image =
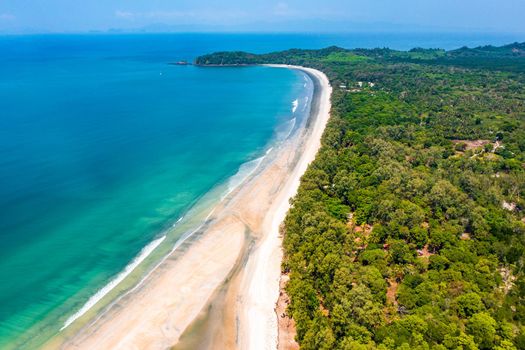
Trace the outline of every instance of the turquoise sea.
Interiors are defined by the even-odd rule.
[[[416,46],[453,48],[465,45],[502,44],[518,39],[509,36],[465,35],[382,34],[322,35],[159,34],[155,35],[61,35],[0,37],[0,348],[33,348],[57,333],[102,288],[124,277],[162,241],[168,228],[175,231],[163,244],[172,244],[192,225],[190,208],[221,186],[228,188],[233,175],[238,181],[249,165],[277,142],[294,117],[293,102],[311,92],[302,72],[261,67],[243,68],[206,68],[167,65],[173,61],[194,59],[197,55],[220,50],[243,50],[265,52],[293,47],[318,48],[333,45],[348,47],[391,47],[404,49]]]

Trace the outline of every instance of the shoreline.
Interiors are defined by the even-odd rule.
[[[311,133],[305,138],[301,156],[279,194],[275,199],[268,214],[263,223],[263,231],[265,235],[260,246],[254,253],[246,268],[240,289],[243,302],[240,306],[241,328],[239,332],[242,336],[240,345],[240,349],[277,349],[280,330],[278,324],[277,304],[280,292],[282,252],[282,237],[280,233],[280,228],[290,207],[289,199],[294,197],[300,185],[300,180],[310,163],[314,160],[321,145],[321,138],[329,118],[331,106],[330,99],[332,90],[328,79],[325,74],[317,70],[303,67],[292,67],[307,73],[315,83],[316,92],[306,130]],[[292,68],[291,66],[283,65],[268,65],[272,67]],[[241,331],[244,326],[245,332]]]
[[[320,145],[320,139],[328,118],[330,91],[329,83],[324,74],[307,68],[277,65],[271,67],[303,70],[315,82],[322,81],[319,95],[328,101],[328,106],[316,113],[314,125],[309,127],[311,114],[304,129],[307,133],[300,138],[303,153],[296,160],[294,144],[289,142],[275,151],[275,158],[256,175],[232,191],[228,200],[217,204],[214,216],[203,230],[202,235],[176,257],[166,259],[147,279],[140,288],[122,298],[105,313],[61,344],[61,348],[89,349],[97,348],[167,348],[176,344],[187,328],[196,321],[221,289],[228,300],[234,293],[230,292],[236,289],[246,300],[247,304],[237,305],[224,304],[234,309],[241,326],[232,330],[231,335],[235,334],[235,339],[223,340],[232,345],[249,344],[260,341],[252,335],[258,332],[257,327],[237,311],[243,309],[253,309],[253,292],[253,283],[238,277],[247,275],[250,270],[269,267],[262,257],[271,252],[271,281],[277,276],[277,285],[265,298],[265,319],[270,309],[275,321],[269,327],[274,329],[270,338],[277,340],[277,317],[274,310],[279,292],[280,263],[282,255],[278,238],[278,228],[289,207],[288,200],[296,193],[300,178],[314,157]],[[236,335],[246,333],[248,342],[243,335],[238,339]]]

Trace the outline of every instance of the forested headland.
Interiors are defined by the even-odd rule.
[[[303,349],[525,349],[525,289],[524,266],[525,234],[525,42],[499,47],[463,48],[451,51],[423,49],[400,51],[385,49],[365,49],[347,50],[335,47],[319,50],[295,50],[259,55],[240,52],[224,52],[199,57],[195,63],[203,65],[290,64],[315,68],[327,74],[333,87],[331,118],[323,137],[321,150],[304,175],[284,224],[284,253],[283,270],[291,277],[286,289],[291,301],[287,311],[296,322],[297,340]]]

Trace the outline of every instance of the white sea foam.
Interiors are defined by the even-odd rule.
[[[68,318],[60,330],[61,331],[70,325],[76,320],[82,316],[92,307],[128,276],[132,271],[152,253],[155,248],[159,246],[166,237],[165,235],[151,242],[143,248],[140,252],[118,275],[102,288],[95,293],[77,312]]]
[[[277,139],[280,141],[286,140],[291,134],[294,129],[296,123],[296,119],[295,117],[281,125],[277,131]]]
[[[305,103],[303,107],[303,112],[308,108],[309,104],[308,105],[309,99],[308,95],[307,97],[306,95],[305,102]]]
[[[181,219],[185,218],[183,216],[179,218],[176,222],[177,223],[175,223],[171,226],[174,227],[181,221],[183,220]]]
[[[298,107],[299,103],[298,99],[297,99],[295,100],[294,100],[292,104],[293,104],[292,113],[295,113]]]
[[[141,250],[139,254],[126,266],[124,270],[102,288],[95,293],[78,311],[66,320],[60,331],[65,329],[83,315],[120,283],[141,263],[162,243],[167,236],[163,236],[151,242]],[[245,163],[241,165],[237,173],[229,179],[226,192],[221,197],[221,201],[237,188],[245,182],[258,168],[267,155],[274,149],[269,147],[264,156]],[[164,256],[158,264],[145,275],[133,288],[122,295],[113,302],[114,303],[135,290],[175,251],[189,238],[203,227],[209,218],[213,215],[215,208],[213,208],[204,220],[202,224],[195,229],[187,232],[176,241],[170,253]],[[295,126],[296,118],[292,118],[283,126],[283,131],[278,133],[278,139],[284,140],[289,137]],[[299,105],[299,99],[293,101],[292,113],[295,113]],[[184,217],[180,217],[172,226],[175,227]],[[104,315],[102,313],[93,321],[95,322]],[[307,106],[308,98],[307,96],[305,107]],[[306,77],[303,78],[308,81]]]
[[[110,305],[113,305],[123,298],[132,293],[140,287],[151,275],[155,271],[165,262],[167,258],[171,256],[186,240],[192,236],[202,228],[213,214],[216,208],[213,208],[208,214],[201,224],[198,227],[191,231],[188,231],[179,238],[175,243],[171,251],[162,258],[135,286],[114,300]],[[96,323],[103,317],[105,312],[101,312],[92,322],[92,324]],[[63,329],[68,326],[64,326],[61,330]]]
[[[227,191],[222,195],[221,200],[225,198],[238,187],[248,179],[257,169],[266,156],[262,156],[262,157],[249,161],[241,165],[239,169],[235,175],[234,175],[228,180]]]
[[[120,283],[142,262],[150,255],[152,251],[162,243],[166,237],[166,235],[151,242],[141,250],[141,251],[126,268],[107,284],[99,290],[74,314],[68,318],[60,330],[62,331],[83,315]],[[221,201],[246,180],[250,176],[255,172],[263,160],[267,156],[264,156],[242,164],[238,171],[228,182],[228,191],[221,197]],[[117,298],[112,304],[139,288],[148,277],[175,251],[189,238],[203,227],[216,210],[214,207],[208,214],[201,225],[195,229],[184,234],[177,240],[169,254],[165,255],[157,264],[154,268],[149,271],[134,287]],[[105,313],[101,313],[93,322],[97,322]],[[271,152],[273,148],[266,151],[266,155]],[[179,223],[184,217],[180,217],[176,223]]]

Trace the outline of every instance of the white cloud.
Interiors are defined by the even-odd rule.
[[[0,16],[0,21],[11,21],[16,19],[16,16],[12,15],[14,14],[6,13],[1,13]]]

